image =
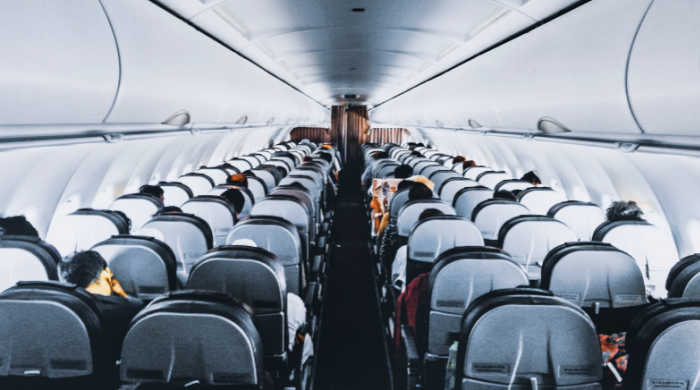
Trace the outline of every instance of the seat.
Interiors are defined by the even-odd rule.
[[[605,222],[596,229],[593,235],[593,241],[607,242],[633,256],[645,277],[649,294],[655,297],[665,297],[667,293],[664,285],[672,266],[677,262],[678,256],[673,240],[667,236],[657,227],[644,220],[623,220],[611,222]]]
[[[428,334],[425,338],[427,345],[418,348],[425,351],[423,359],[424,388],[444,389],[445,370],[450,346],[458,338],[464,312],[475,299],[491,291],[498,289],[512,288],[522,285],[527,285],[528,279],[522,268],[505,253],[495,248],[474,246],[453,248],[441,254],[436,260],[430,274],[427,294],[429,305],[426,329]]]
[[[492,171],[493,170],[489,167],[483,166],[472,166],[474,167],[469,167],[465,169],[463,173],[463,177],[464,177],[471,180],[476,181],[479,175],[484,172]]]
[[[517,216],[529,214],[528,208],[520,203],[504,199],[488,199],[479,203],[472,211],[471,219],[479,230],[487,244],[493,246],[497,245],[498,234],[501,227],[507,221],[512,218]]]
[[[587,311],[596,324],[600,333],[612,333],[626,330],[630,315],[634,308],[647,303],[644,279],[634,259],[628,254],[608,244],[596,242],[577,242],[575,243],[566,243],[556,247],[549,252],[543,262],[541,274],[541,287],[551,291],[557,296],[564,298]]]
[[[315,201],[309,191],[300,189],[299,188],[280,185],[271,194],[271,196],[280,196],[294,199],[299,204],[303,207],[307,216],[307,226],[306,230],[300,229],[301,232],[307,234],[308,238],[308,243],[311,244],[315,242],[319,227],[320,221],[320,203]]]
[[[188,186],[191,190],[194,196],[203,195],[209,192],[216,184],[212,178],[205,174],[196,172],[192,172],[183,175],[178,178],[178,182],[180,182]]]
[[[398,214],[401,209],[408,201],[409,192],[410,188],[405,188],[396,192],[395,192],[390,201],[389,205],[390,219],[390,223],[395,223],[398,218]]]
[[[442,167],[439,169],[435,169],[427,176],[429,180],[434,183],[435,192],[439,195],[442,188],[443,183],[447,180],[451,178],[463,178],[458,174],[451,170]]]
[[[264,180],[256,176],[248,176],[247,178],[248,188],[253,196],[255,202],[258,202],[264,199],[268,194],[268,190]]]
[[[252,169],[259,164],[259,161],[254,157],[250,160],[244,157],[240,157],[229,160],[228,163],[229,164],[238,170],[238,174],[246,171]],[[254,160],[255,164],[251,162]]]
[[[393,163],[389,163],[381,165],[376,171],[376,174],[372,176],[377,179],[391,178],[395,177],[394,176],[395,169],[401,164],[399,164],[395,162],[391,162]]]
[[[517,195],[517,200],[526,206],[535,214],[546,215],[553,205],[567,201],[565,194],[548,187],[531,187],[520,191]]]
[[[263,376],[262,343],[260,336],[253,323],[250,309],[244,304],[225,294],[207,291],[177,291],[156,299],[135,317],[123,342],[120,369],[121,380],[126,383],[159,384],[177,385],[185,387],[196,383],[207,386],[226,386],[237,388],[260,388]]]
[[[497,184],[504,180],[512,178],[509,174],[504,171],[488,171],[480,173],[477,177],[476,180],[479,184],[491,189],[495,188]]]
[[[480,185],[474,186],[464,187],[455,193],[452,204],[458,215],[471,219],[473,214],[474,208],[481,202],[492,198],[493,194],[492,190],[486,187]]]
[[[436,183],[435,189],[441,199],[449,204],[454,204],[454,199],[456,195],[461,189],[469,187],[475,187],[480,185],[472,180],[464,178],[460,176],[458,177],[452,177],[445,179],[439,187]]]
[[[163,207],[163,203],[158,199],[150,195],[138,193],[126,194],[119,197],[111,204],[110,209],[123,212],[131,221],[131,227],[136,229],[142,226],[154,214]]]
[[[275,216],[280,217],[293,224],[297,229],[302,240],[302,251],[305,260],[309,258],[310,250],[309,251],[311,216],[309,210],[294,197],[286,195],[270,195],[264,200],[256,204],[251,211],[251,217],[264,216]]]
[[[445,215],[447,216],[434,216],[415,223],[408,237],[407,250],[406,285],[420,273],[429,272],[432,268],[436,258],[442,253],[457,246],[483,246],[484,242],[480,232],[472,222],[462,217]]]
[[[193,198],[184,203],[181,208],[184,213],[188,213],[199,217],[205,221],[209,227],[213,235],[213,246],[218,246],[224,244],[226,238],[236,222],[236,210],[229,202],[217,195],[201,195]]]
[[[677,297],[700,298],[700,254],[696,253],[685,257],[677,262],[670,271],[666,281],[666,287],[669,297]]]
[[[267,161],[266,164],[268,166],[274,166],[282,168],[284,171],[284,175],[286,176],[292,168],[292,166],[291,159],[284,159],[277,157],[273,157],[273,158]]]
[[[226,244],[230,245],[238,240],[245,239],[252,240],[257,246],[274,254],[283,265],[287,283],[287,290],[301,296],[304,280],[304,267],[302,263],[302,242],[295,225],[282,218],[274,216],[254,216],[241,221],[235,226],[226,239]]]
[[[255,202],[254,196],[249,188],[236,186],[232,185],[218,185],[211,190],[207,195],[214,196],[219,196],[223,193],[229,189],[238,189],[242,194],[244,199],[244,203],[238,219],[241,219],[249,215],[251,209]]]
[[[152,299],[164,293],[177,289],[178,283],[176,274],[177,268],[177,261],[174,253],[166,243],[152,237],[129,235],[114,236],[95,245],[92,249],[100,254],[107,262],[115,277],[128,295],[146,300]]]
[[[515,261],[525,267],[531,280],[536,281],[540,280],[542,263],[550,250],[564,243],[577,241],[576,235],[562,222],[546,216],[530,215],[522,215],[510,219],[500,228],[498,236],[498,246],[511,255]]]
[[[178,207],[188,200],[194,196],[191,189],[186,185],[182,183],[178,182],[162,182],[157,183],[163,189],[164,193],[164,206],[176,206]]]
[[[442,212],[446,215],[456,215],[455,211],[452,207],[437,199],[425,199],[423,200],[408,201],[400,210],[397,219],[397,232],[399,236],[406,238],[408,237],[414,225],[418,220],[421,213],[425,210],[433,208]]]
[[[421,175],[427,177],[429,177],[434,173],[438,171],[445,170],[445,167],[440,164],[436,162],[432,163],[434,164],[430,164],[423,167],[419,171],[414,174],[419,175]]]
[[[578,390],[599,389],[602,378],[602,364],[600,345],[594,325],[583,310],[563,299],[552,296],[544,291],[538,292],[531,289],[494,290],[473,301],[464,315],[458,347],[454,388],[469,389],[557,389]]]
[[[21,281],[58,280],[57,266],[61,260],[59,252],[50,244],[37,237],[21,235],[0,235],[0,291],[4,290],[12,286]]]
[[[16,286],[8,289],[0,294],[0,375],[0,387],[5,388],[83,388],[87,386],[103,387],[109,386],[110,370],[114,369],[114,362],[99,341],[109,336],[103,336],[99,311],[92,297],[84,290],[73,285],[56,282],[19,282]]]
[[[155,216],[145,224],[136,234],[153,237],[166,243],[172,250],[175,255],[177,263],[177,272],[178,278],[183,286],[191,266],[205,253],[213,247],[213,237],[212,232],[206,221],[201,218],[191,214],[177,213],[169,213]]]
[[[187,283],[187,289],[211,290],[225,293],[238,299],[252,307],[254,312],[253,320],[263,340],[264,356],[282,358],[286,355],[288,341],[286,304],[287,292],[283,265],[273,254],[261,248],[235,245],[220,247],[202,256],[192,268]]]
[[[585,241],[591,240],[595,229],[606,220],[605,212],[595,203],[572,200],[554,204],[547,213],[548,216],[555,218],[565,223],[576,233],[580,240]]]
[[[700,300],[686,298],[674,298],[656,303],[649,306],[634,318],[625,340],[626,350],[629,354],[629,363],[623,384],[625,390],[682,389],[696,389],[700,367]]]
[[[130,226],[130,222],[126,216],[120,211],[83,208],[65,216],[59,217],[53,222],[51,227],[47,236],[47,241],[54,245],[61,255],[68,255],[77,251],[87,250],[95,244],[114,235],[123,234],[129,234]]]
[[[527,181],[522,180],[518,179],[507,179],[501,181],[494,186],[494,192],[501,191],[501,190],[506,191],[514,192],[515,191],[521,191],[533,187],[533,184]]]
[[[226,183],[227,178],[229,177],[229,173],[225,168],[221,167],[204,167],[206,168],[201,168],[196,171],[196,173],[201,173],[209,177],[213,181],[214,185]]]
[[[413,171],[415,175],[420,175],[423,173],[421,173],[423,169],[429,166],[439,166],[439,164],[431,160],[427,159],[421,159],[420,161],[416,162],[413,166]]]
[[[268,193],[275,188],[277,184],[277,180],[274,174],[266,169],[262,169],[260,168],[258,169],[251,170],[252,173],[263,181],[266,187],[266,192]]]

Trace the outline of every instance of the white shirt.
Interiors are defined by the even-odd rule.
[[[400,288],[402,292],[405,290],[406,275],[407,255],[407,245],[402,245],[397,251],[394,260],[392,264],[392,287]]]

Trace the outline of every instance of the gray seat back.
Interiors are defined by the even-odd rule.
[[[553,205],[548,211],[547,215],[557,219],[565,223],[576,233],[580,240],[585,241],[591,240],[594,232],[598,226],[606,220],[605,212],[598,205],[589,202],[575,201],[565,201]]]
[[[453,205],[458,215],[466,218],[471,219],[474,208],[483,201],[492,198],[493,192],[490,188],[478,185],[480,186],[475,186],[463,187],[454,194],[452,206]]]
[[[37,237],[30,236],[10,235],[0,235],[0,291],[4,290],[12,286],[21,281],[58,280],[57,266],[61,260],[61,256],[53,246],[43,241]]]
[[[477,181],[478,176],[482,173],[487,172],[493,170],[489,167],[483,166],[474,166],[468,168],[464,170],[463,175],[466,178],[475,181]]]
[[[163,189],[164,193],[164,197],[163,206],[176,206],[178,207],[188,200],[194,196],[191,189],[186,185],[182,183],[178,182],[159,182],[158,185]]]
[[[480,185],[477,182],[472,180],[460,177],[453,178],[451,177],[444,180],[441,186],[437,186],[435,187],[441,199],[449,204],[454,205],[454,199],[456,195],[462,188],[471,187],[476,187]]]
[[[293,224],[297,229],[302,240],[302,247],[304,259],[307,259],[309,254],[310,228],[311,229],[310,215],[308,210],[294,198],[283,195],[271,195],[261,202],[256,204],[251,211],[251,217],[264,216],[275,216],[280,217]]]
[[[395,193],[392,198],[389,205],[390,213],[390,222],[395,223],[398,218],[398,214],[401,209],[408,201],[409,192],[410,188],[407,188],[402,190]]]
[[[180,176],[177,181],[184,184],[190,188],[194,196],[207,194],[217,183],[213,179],[207,175],[202,173],[193,172]]]
[[[530,187],[519,192],[517,196],[518,201],[525,205],[535,214],[546,215],[552,207],[556,204],[566,201],[567,199],[565,194],[548,187]]]
[[[473,209],[471,219],[479,229],[483,237],[493,245],[498,238],[498,234],[501,227],[505,222],[512,218],[521,215],[529,214],[528,208],[520,203],[513,201],[502,199],[489,199],[481,202]]]
[[[451,170],[441,167],[440,169],[436,169],[426,177],[434,183],[435,192],[441,195],[442,186],[445,181],[450,178],[463,178],[458,174]]]
[[[236,212],[234,208],[230,203],[219,196],[215,195],[201,195],[193,198],[184,203],[181,208],[184,213],[188,213],[197,216],[206,221],[212,232],[213,236],[213,246],[218,246],[224,243],[226,237],[236,222]]]
[[[266,190],[268,193],[276,187],[277,183],[274,175],[265,169],[255,169],[251,171],[258,177],[263,180],[266,186]]]
[[[488,172],[483,172],[477,176],[477,181],[479,184],[491,189],[495,188],[497,184],[504,180],[512,178],[509,174],[504,171],[486,171]]]
[[[400,210],[397,219],[397,231],[399,236],[408,237],[414,225],[423,211],[431,208],[438,209],[446,215],[454,215],[456,214],[453,208],[445,203],[437,199],[431,199],[427,200],[408,201]]]
[[[152,215],[156,213],[163,205],[157,198],[144,194],[134,193],[136,194],[128,194],[120,196],[108,207],[113,210],[117,210],[122,212],[130,219],[132,229],[137,229],[150,219]]]
[[[518,179],[506,179],[496,184],[494,188],[494,192],[503,190],[506,191],[521,191],[534,186],[529,182]]]

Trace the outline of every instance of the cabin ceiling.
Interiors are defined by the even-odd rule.
[[[372,106],[442,71],[510,35],[570,5],[576,0],[381,0],[355,0],[347,1],[325,0],[157,0],[163,5],[221,40],[322,103],[329,105],[351,101],[360,101]],[[357,95],[347,100],[345,95]]]

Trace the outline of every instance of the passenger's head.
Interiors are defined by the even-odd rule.
[[[326,162],[331,163],[333,159],[331,154],[326,152],[320,152],[319,151],[318,156],[326,161]]]
[[[372,154],[372,158],[375,160],[377,160],[389,158],[389,155],[384,151],[377,151]]]
[[[462,163],[463,169],[464,169],[477,166],[476,162],[473,160],[467,160]]]
[[[522,176],[521,179],[522,180],[526,181],[536,186],[542,184],[541,180],[540,179],[534,171],[529,171]]]
[[[630,220],[635,220],[639,221],[643,220],[643,211],[639,207],[634,201],[614,201],[611,205],[606,212],[607,220],[611,222],[613,221]]]
[[[240,190],[235,188],[231,188],[219,195],[226,200],[230,204],[234,207],[237,217],[242,211],[244,206],[245,200],[243,195]]]
[[[307,155],[308,156],[304,156],[302,160],[303,163],[313,162],[313,158],[312,157]]]
[[[74,284],[85,289],[94,294],[108,295],[112,295],[112,274],[104,258],[97,251],[87,250],[89,251],[78,252],[71,256],[61,261],[59,265],[59,271],[61,280]]]
[[[31,223],[26,220],[25,216],[20,215],[18,216],[13,216],[4,218],[0,218],[0,234],[11,235],[21,235],[39,237],[37,230],[33,227]]]
[[[413,173],[413,169],[410,165],[404,164],[399,166],[394,170],[394,177],[397,178],[404,179],[410,177]]]
[[[433,193],[431,189],[422,183],[417,182],[409,189],[409,201],[432,199]]]
[[[517,200],[516,196],[513,192],[505,190],[500,190],[495,192],[493,198],[499,199],[503,199],[515,201]]]
[[[402,190],[405,189],[412,187],[415,182],[411,180],[403,180],[398,184],[397,188],[397,192]]]
[[[231,185],[233,185],[241,187],[247,187],[247,176],[241,173],[237,173],[232,175],[227,178],[227,180],[226,184]]]
[[[419,152],[414,150],[415,151],[412,151],[409,155],[409,156],[416,157],[424,157],[424,155]]]
[[[164,199],[164,191],[160,186],[156,185],[143,184],[139,189],[139,193],[149,195],[161,200],[162,202]]]
[[[419,216],[418,221],[422,221],[429,218],[443,215],[445,214],[441,211],[435,208],[431,208],[424,210]]]
[[[455,156],[454,156],[452,160],[453,164],[455,164],[460,163],[465,161],[467,159],[463,156],[459,155]]]

